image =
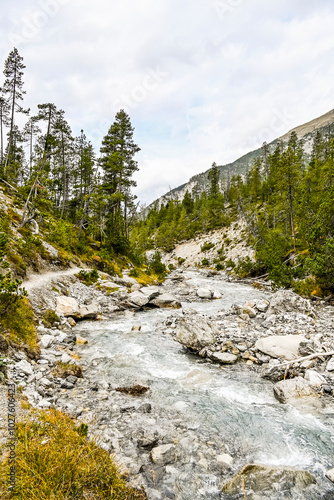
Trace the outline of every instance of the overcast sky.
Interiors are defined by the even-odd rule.
[[[25,104],[35,110],[38,103],[53,102],[62,109],[76,136],[82,127],[97,150],[117,111],[122,108],[129,112],[135,131],[135,141],[141,148],[136,193],[141,201],[147,203],[189,179],[193,175],[208,169],[213,162],[224,164],[301,124],[333,109],[334,53],[334,1],[329,0],[122,0],[13,0],[0,0],[1,12],[0,60],[2,65],[15,45],[26,64],[24,80],[27,93]]]

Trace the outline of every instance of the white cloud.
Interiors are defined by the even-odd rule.
[[[17,46],[26,64],[25,78],[27,93],[27,106],[33,107],[42,102],[54,102],[65,112],[75,134],[83,128],[98,150],[100,142],[110,125],[118,108],[127,106],[135,129],[135,138],[141,148],[137,193],[142,200],[148,202],[172,187],[187,181],[189,177],[209,168],[213,161],[220,164],[232,161],[249,150],[259,146],[264,139],[271,140],[295,126],[330,110],[333,106],[331,93],[334,68],[332,27],[334,20],[334,6],[331,0],[305,2],[301,0],[273,2],[262,0],[192,0],[155,2],[151,0],[112,2],[105,0],[38,0],[27,2],[17,0],[7,4],[0,26],[3,35],[0,44],[1,61],[5,60],[13,45],[13,37],[18,40]]]

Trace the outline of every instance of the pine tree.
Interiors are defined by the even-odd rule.
[[[134,155],[141,150],[133,141],[133,135],[134,129],[131,124],[130,118],[122,109],[116,114],[115,120],[102,142],[100,164],[104,172],[103,187],[107,200],[107,242],[108,246],[118,252],[125,252],[128,245],[128,234],[127,225],[128,207],[133,203],[133,199],[131,195],[131,190],[136,184],[132,177],[138,169],[137,163],[134,159]]]
[[[3,89],[0,88],[0,162],[1,172],[2,170],[4,159],[4,130],[9,124],[9,114],[10,108],[8,103],[4,96]]]
[[[19,103],[23,100],[23,95],[26,93],[23,89],[23,70],[25,66],[23,63],[23,58],[19,55],[18,51],[15,47],[10,53],[5,63],[4,71],[5,81],[3,88],[4,95],[6,96],[6,100],[10,108],[9,127],[7,150],[4,171],[5,176],[7,175],[7,171],[11,169],[11,165],[15,160],[14,139],[15,112],[24,113],[28,113],[30,110],[24,110]]]

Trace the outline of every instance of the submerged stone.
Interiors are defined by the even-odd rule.
[[[226,483],[222,489],[223,493],[231,495],[247,494],[251,491],[255,493],[260,491],[262,496],[267,493],[288,490],[295,488],[301,491],[307,487],[316,483],[314,476],[307,471],[288,467],[280,467],[250,464],[243,467],[234,478]],[[263,496],[263,498],[270,498],[270,496]]]

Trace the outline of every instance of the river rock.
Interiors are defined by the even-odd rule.
[[[259,339],[254,346],[260,351],[275,358],[282,358],[288,361],[292,361],[294,359],[298,357],[298,353],[299,347],[301,342],[306,340],[304,336],[298,335],[287,335],[283,336],[272,336]]]
[[[207,288],[206,288],[202,287],[204,288],[199,288],[196,293],[198,297],[205,299],[211,299],[213,294],[211,289]]]
[[[169,308],[178,309],[182,307],[181,303],[172,295],[168,293],[163,293],[165,294],[162,294],[150,301],[150,303],[160,308]]]
[[[259,492],[262,498],[270,499],[270,492],[289,490],[293,487],[301,491],[311,485],[316,483],[314,476],[307,471],[297,469],[288,467],[280,467],[250,464],[244,467],[234,478],[226,483],[222,490],[224,494],[233,495],[246,495]]]
[[[86,338],[79,336],[81,335],[76,335],[76,344],[79,344],[84,345],[88,343],[88,340]]]
[[[175,457],[176,453],[175,446],[172,444],[168,444],[164,445],[158,446],[152,449],[150,456],[153,463],[164,464],[175,462]]]
[[[130,293],[126,301],[126,302],[130,307],[139,308],[143,307],[148,304],[149,300],[149,298],[140,291],[136,291],[131,293]]]
[[[41,347],[45,348],[45,349],[49,347],[53,342],[56,339],[51,335],[46,334],[41,337],[40,342]]]
[[[80,319],[96,319],[99,313],[99,304],[94,302],[88,305],[84,305],[79,308],[78,317]]]
[[[327,364],[327,371],[331,372],[334,371],[334,356],[332,357],[331,358]]]
[[[141,288],[141,293],[143,293],[148,299],[149,300],[156,298],[160,294],[160,290],[158,286],[147,286],[149,287],[145,287]]]
[[[333,468],[326,473],[326,477],[332,482],[334,483],[334,468]]]
[[[235,355],[227,352],[213,352],[215,353],[211,353],[209,357],[214,361],[223,364],[234,364],[238,361],[238,356]]]
[[[274,395],[277,400],[282,403],[286,403],[291,400],[303,397],[310,396],[316,397],[317,395],[306,380],[299,376],[292,379],[282,380],[274,385]]]
[[[309,384],[310,386],[315,387],[319,387],[325,384],[326,384],[326,379],[320,374],[313,370],[309,370],[311,369],[305,371],[305,379]]]
[[[245,305],[247,306],[243,306],[242,313],[248,315],[250,319],[251,318],[255,318],[257,314],[256,310],[252,307]]]
[[[61,362],[65,364],[70,363],[74,360],[72,358],[69,354],[65,353],[64,353],[61,358]]]
[[[176,333],[176,340],[180,343],[188,347],[195,349],[201,350],[202,348],[212,344],[215,342],[215,330],[211,326],[204,318],[199,315],[195,314],[196,315],[186,315],[178,322],[175,333]]]
[[[78,317],[79,311],[79,305],[77,300],[71,297],[63,296],[58,296],[60,297],[56,297],[56,313],[61,316],[69,317],[70,316],[74,317]]]
[[[233,457],[228,454],[221,454],[216,457],[216,461],[220,464],[222,465],[231,466],[233,463]]]
[[[275,293],[271,299],[267,313],[267,317],[276,314],[287,312],[298,312],[307,315],[315,316],[313,309],[309,301],[301,297],[295,293],[290,290],[280,290]]]
[[[261,312],[265,312],[267,311],[269,306],[269,302],[265,300],[259,300],[257,301],[255,306],[257,310]]]
[[[23,372],[24,374],[29,376],[33,374],[33,369],[31,365],[28,361],[24,360],[22,360],[20,361],[14,365],[14,367],[17,373]]]

